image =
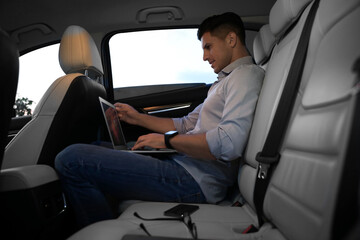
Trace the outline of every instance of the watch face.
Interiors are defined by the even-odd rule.
[[[169,131],[165,133],[167,135],[171,135],[177,133],[177,131]]]

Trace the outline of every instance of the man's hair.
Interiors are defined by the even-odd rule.
[[[218,37],[222,39],[225,39],[229,32],[235,32],[235,33],[239,38],[243,45],[245,45],[245,32],[244,25],[240,17],[236,14],[231,12],[227,12],[220,15],[215,15],[208,18],[203,21],[200,26],[197,33],[198,38],[200,41],[204,33],[209,32],[213,35]]]

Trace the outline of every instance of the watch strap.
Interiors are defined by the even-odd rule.
[[[174,131],[171,132],[173,133],[169,133],[169,132],[164,134],[165,142],[166,147],[169,149],[174,149],[170,142],[170,139],[176,136],[177,134],[178,136],[178,132]]]

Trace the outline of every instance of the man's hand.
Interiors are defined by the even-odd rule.
[[[117,109],[119,119],[133,125],[137,125],[149,129],[154,132],[163,133],[164,133],[171,130],[175,130],[175,127],[172,119],[170,118],[162,118],[153,116],[146,114],[140,113],[131,106],[127,104],[121,103],[115,103],[116,111]]]
[[[166,148],[164,140],[164,135],[162,134],[152,133],[150,134],[144,135],[139,137],[132,150],[139,149],[145,147],[149,147],[157,149],[164,148]]]
[[[171,144],[177,151],[198,159],[211,160],[216,160],[215,156],[211,153],[206,140],[206,134],[199,134],[193,135],[179,134],[171,139]],[[163,134],[152,133],[146,135],[140,136],[132,149],[132,150],[139,149],[145,147],[149,147],[157,149],[166,148],[164,136]]]
[[[130,124],[137,125],[140,117],[140,113],[134,109],[134,108],[127,104],[121,103],[115,103],[116,111],[118,112],[118,116],[120,119],[121,120],[126,122]]]

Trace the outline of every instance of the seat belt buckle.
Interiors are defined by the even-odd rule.
[[[258,178],[263,180],[267,178],[268,168],[269,170],[270,164],[260,163],[259,162],[258,168],[258,172],[257,176]]]
[[[280,154],[278,153],[273,157],[266,157],[262,156],[262,152],[258,152],[256,156],[256,161],[260,162],[259,163],[258,167],[258,171],[257,178],[258,178],[263,180],[267,178],[269,167],[270,169],[271,164],[276,163],[278,162],[280,158]]]

